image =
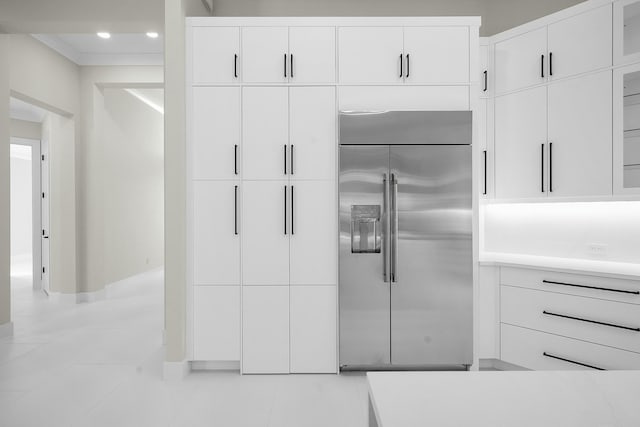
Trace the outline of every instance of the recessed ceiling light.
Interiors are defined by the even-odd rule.
[[[109,39],[111,36],[111,34],[107,32],[99,32],[98,31],[97,36],[103,39]]]
[[[147,32],[146,34],[148,37],[153,39],[158,38],[159,34],[156,32]]]

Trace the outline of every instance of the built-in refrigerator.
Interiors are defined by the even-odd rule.
[[[392,111],[388,112],[340,112],[340,150],[339,205],[340,231],[339,284],[340,339],[339,356],[341,369],[463,369],[472,364],[473,279],[472,264],[472,114],[467,111],[447,112]]]

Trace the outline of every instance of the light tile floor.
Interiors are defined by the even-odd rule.
[[[241,376],[234,372],[195,372],[179,383],[162,382],[163,281],[161,272],[152,272],[109,287],[107,300],[88,304],[71,304],[31,291],[30,277],[18,276],[12,278],[12,307],[15,332],[13,337],[0,340],[0,426],[5,427],[70,427],[131,426],[140,427],[253,426],[296,427],[333,426],[365,427],[367,423],[367,389],[364,375],[337,375]]]

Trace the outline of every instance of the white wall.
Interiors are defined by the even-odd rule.
[[[585,202],[583,203],[550,203],[498,204],[485,206],[485,251],[569,258],[590,259],[637,263],[640,258],[640,202]],[[589,244],[607,245],[607,255],[597,256],[590,253]]]
[[[103,90],[104,104],[100,141],[103,147],[103,156],[105,191],[103,195],[104,217],[104,282],[111,283],[163,265],[164,219],[163,205],[164,197],[164,167],[163,162],[164,140],[164,119],[163,115],[124,90],[107,88]]]
[[[9,130],[10,126],[9,113],[10,80],[9,67],[9,36],[0,33],[0,326],[11,322],[10,285],[10,208],[9,204],[10,198],[10,187]]]
[[[11,195],[10,199],[11,225],[10,231],[11,235],[11,254],[12,262],[27,258],[32,255],[32,241],[33,233],[32,210],[32,155],[30,146],[18,145],[11,145],[10,150],[10,187]]]
[[[40,140],[41,139],[42,127],[40,123],[23,120],[15,119],[11,119],[10,130],[10,137],[16,137],[29,139]]]

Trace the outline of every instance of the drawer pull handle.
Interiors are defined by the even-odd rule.
[[[640,291],[633,291],[616,289],[600,287],[583,285],[573,284],[553,281],[543,280],[543,283],[551,284],[555,284],[559,285],[576,287],[590,289],[607,291],[623,293],[638,295],[640,295]]]
[[[640,328],[637,328],[625,326],[609,323],[592,320],[571,316],[555,313],[544,310],[542,314],[553,316],[570,319],[585,322],[602,325],[612,327],[639,332],[640,332]]]
[[[580,362],[575,361],[561,357],[550,354],[546,352],[543,352],[543,356],[570,363],[586,367],[597,370],[602,370],[602,371],[606,370],[606,369],[587,364]]]

